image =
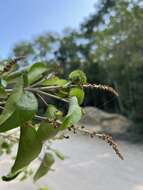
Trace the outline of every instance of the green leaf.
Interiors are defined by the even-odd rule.
[[[87,83],[87,79],[85,73],[83,71],[79,70],[74,70],[76,71],[71,72],[69,76],[69,79],[73,82],[71,83],[78,84],[83,84]]]
[[[57,109],[54,105],[50,104],[49,104],[46,111],[45,116],[49,118],[47,119],[55,119],[55,115],[56,117],[55,113],[57,112]]]
[[[80,106],[79,107],[77,99],[74,95],[74,97],[71,97],[69,103],[69,109],[67,114],[63,120],[63,122],[61,126],[62,130],[63,129],[67,128],[78,123],[81,118],[82,114],[82,112]]]
[[[15,112],[1,125],[0,126],[0,132],[2,132],[10,130],[24,124],[26,122],[32,119],[36,112],[38,108],[38,105],[36,97],[32,94],[34,93],[28,92],[27,91],[23,93],[18,101],[16,102],[15,107]]]
[[[12,174],[14,173],[10,173],[6,176],[2,176],[2,180],[4,181],[8,181],[6,182],[14,180],[21,172],[20,170],[19,172]]]
[[[85,94],[83,89],[76,87],[72,88],[71,87],[69,94],[70,97],[75,96],[76,96],[79,104],[83,104],[82,103],[84,99],[84,96]]]
[[[61,79],[59,77],[53,76],[52,78],[45,80],[42,84],[42,85],[47,86],[62,86],[66,84],[67,82],[67,80]]]
[[[48,122],[44,121],[46,122],[42,122],[38,129],[37,133],[38,137],[40,140],[41,141],[43,141],[51,139],[55,136],[57,135],[57,133],[62,129],[59,127],[55,128],[52,124],[47,121]]]
[[[19,116],[19,123],[23,123],[24,122],[32,119],[38,109],[38,103],[36,98],[34,94],[30,92],[26,91],[25,91],[21,97],[17,102],[16,106],[16,110]]]
[[[32,64],[32,66],[25,67],[24,69],[17,71],[13,72],[7,76],[5,76],[5,80],[10,83],[12,83],[18,80],[21,75],[26,72],[28,75],[28,83],[31,84],[36,81],[42,77],[42,74],[47,73],[45,72],[49,71],[49,70],[48,66],[44,63],[42,62],[38,62],[34,64]]]
[[[19,79],[22,75],[22,73],[27,69],[22,69],[24,70],[19,70],[11,73],[5,76],[5,79],[9,84],[14,83],[19,80]]]
[[[47,72],[49,70],[46,64],[42,62],[39,62],[34,64],[29,68],[28,73],[28,78],[29,84],[31,84],[41,78],[43,73]]]
[[[48,173],[48,172],[53,164],[54,164],[55,160],[52,154],[50,153],[46,153],[38,169],[35,174],[33,180],[34,178],[34,182],[35,182]]]
[[[37,131],[38,138],[42,141],[48,140],[52,138],[57,135],[57,133],[62,129],[59,127],[55,128],[52,124],[53,123],[49,123],[49,121],[43,121],[40,125]],[[53,122],[56,118],[60,118],[62,117],[62,113],[54,106],[52,105],[48,105],[47,111],[46,111],[45,115],[49,120],[53,120]]]
[[[57,118],[58,116],[58,118],[62,117],[62,112],[55,107],[54,105],[50,104],[49,104],[47,108],[47,110],[45,114],[46,117],[48,117],[48,119],[52,119],[53,120]]]
[[[15,162],[13,166],[11,172],[13,173],[17,173],[15,172],[19,171],[30,164],[33,160],[37,158],[37,157],[41,151],[42,147],[42,145],[37,136],[37,134],[35,128],[32,127],[27,124],[27,125],[22,126],[20,129],[20,137],[18,150]]]
[[[53,151],[59,159],[64,160],[65,158],[63,154],[58,150],[56,149],[52,149]]]
[[[6,106],[5,104],[5,108],[4,110],[0,116],[0,131],[1,129],[1,125],[4,124],[4,123],[14,112],[16,108],[16,104],[18,100],[19,100],[22,95],[23,91],[23,81],[22,76],[18,81],[10,96],[7,101]]]
[[[7,84],[7,81],[3,79],[0,79],[0,88],[6,88]]]

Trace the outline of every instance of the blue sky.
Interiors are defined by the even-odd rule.
[[[48,31],[52,31],[61,32],[66,27],[70,27],[77,28],[84,18],[88,16],[92,12],[94,11],[94,4],[96,0],[0,0],[0,23],[1,27],[0,30],[0,58],[7,56],[9,54],[10,50],[16,42],[23,40],[27,40],[31,39],[35,36],[44,32]]]

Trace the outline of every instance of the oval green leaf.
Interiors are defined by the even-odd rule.
[[[61,129],[62,128],[58,127],[57,128],[52,125],[53,124],[48,121],[43,121],[40,125],[37,131],[38,138],[42,141],[48,140],[52,138],[57,135],[57,134]],[[49,120],[53,120],[53,121],[58,118],[59,120],[62,116],[62,113],[54,106],[50,104],[49,104],[46,112],[45,115]]]
[[[0,129],[1,131],[1,126],[14,112],[16,108],[16,104],[18,100],[19,100],[22,95],[23,91],[23,79],[21,76],[17,83],[8,99],[6,104],[4,110],[0,116]]]
[[[66,84],[67,82],[67,80],[63,79],[58,78],[60,77],[53,76],[52,78],[45,80],[42,84],[42,85],[47,86],[62,86]]]
[[[33,180],[34,178],[34,182],[35,182],[48,173],[48,172],[53,164],[54,164],[55,160],[52,154],[50,153],[46,153],[38,169],[35,174]]]
[[[32,119],[36,112],[38,108],[38,105],[36,97],[33,94],[33,93],[25,91],[16,103],[15,106],[15,111],[0,127],[0,132],[4,132],[12,129],[24,124],[26,122]]]
[[[27,124],[27,125],[22,126],[20,129],[20,137],[18,150],[15,162],[12,168],[11,172],[14,173],[18,172],[19,171],[30,164],[33,160],[37,158],[37,157],[41,151],[42,147],[42,145],[37,136],[37,134],[35,128],[32,127]]]
[[[82,112],[80,106],[79,107],[77,99],[74,95],[74,97],[71,97],[69,103],[69,109],[67,114],[64,118],[62,123],[61,128],[63,130],[69,127],[78,123],[81,118],[82,114]]]
[[[72,88],[71,87],[69,94],[70,97],[75,96],[76,96],[78,101],[79,105],[83,103],[84,97],[85,94],[83,89],[76,87]]]
[[[46,123],[46,121],[42,123],[41,124],[39,127],[37,131],[37,133],[39,140],[43,142],[43,141],[51,139],[55,136],[57,135],[57,133],[62,129],[59,127],[55,128],[52,124],[47,121]]]
[[[46,64],[42,62],[39,62],[34,64],[29,68],[28,73],[28,80],[29,84],[31,84],[41,78],[42,74],[48,71],[49,70]]]

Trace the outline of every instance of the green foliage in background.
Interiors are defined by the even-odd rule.
[[[119,98],[114,98],[111,96],[99,92],[95,93],[91,90],[88,90],[84,105],[90,105],[98,107],[108,111],[121,113],[130,118],[138,124],[142,124],[143,120],[143,113],[142,109],[143,105],[143,71],[143,21],[143,9],[141,0],[133,1],[135,0],[118,0],[120,1],[112,0],[103,0],[95,4],[96,11],[84,20],[80,26],[80,30],[68,29],[65,30],[62,36],[55,33],[49,33],[39,36],[30,42],[23,42],[16,45],[13,49],[13,55],[18,56],[24,55],[26,58],[25,64],[30,63],[32,59],[33,61],[43,60],[50,66],[60,71],[62,77],[67,77],[72,70],[77,69],[82,69],[86,74],[89,82],[94,83],[109,84],[115,88],[119,92],[120,96]],[[77,91],[84,96],[80,89],[75,89],[70,92],[72,94]],[[77,96],[79,103],[82,103],[83,100],[81,100]]]

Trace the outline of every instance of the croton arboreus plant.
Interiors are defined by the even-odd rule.
[[[67,79],[62,79],[57,76],[57,72],[47,64],[42,62],[38,62],[21,68],[17,61],[22,61],[23,57],[19,57],[7,61],[0,65],[0,155],[10,153],[13,146],[18,143],[17,155],[13,157],[14,163],[9,173],[1,178],[5,181],[9,181],[19,177],[20,180],[25,179],[28,175],[33,175],[33,180],[36,181],[43,176],[48,173],[55,161],[54,157],[56,156],[62,160],[64,160],[64,155],[51,147],[51,142],[55,140],[60,140],[70,137],[66,135],[66,131],[73,133],[87,134],[91,137],[97,137],[103,140],[109,144],[120,158],[123,159],[123,158],[111,136],[97,132],[82,126],[77,125],[84,113],[80,107],[85,97],[84,88],[92,88],[96,90],[100,89],[112,93],[117,96],[117,92],[112,88],[107,86],[87,83],[87,79],[84,73],[80,70],[76,70],[70,73]],[[36,159],[40,160],[40,164],[38,168],[35,172],[29,168],[29,164]],[[58,101],[63,102],[62,106],[58,106]]]

